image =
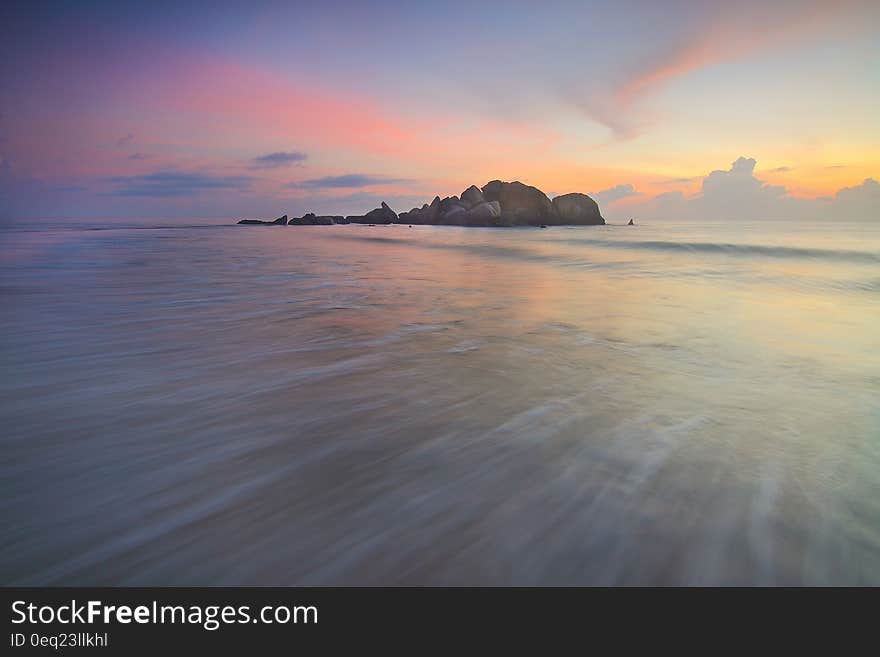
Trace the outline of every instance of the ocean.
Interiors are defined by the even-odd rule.
[[[824,223],[749,221],[507,229],[387,226],[278,227],[110,221],[8,223],[0,227],[0,583],[27,585],[802,585],[880,585],[880,223],[845,224],[831,219]]]

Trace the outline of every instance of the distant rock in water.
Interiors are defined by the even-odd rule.
[[[635,225],[633,219],[630,219],[627,225],[629,226],[633,226]]]
[[[442,198],[436,195],[431,202],[398,215],[383,201],[379,207],[363,215],[337,216],[317,216],[312,213],[290,220],[289,225],[325,225],[355,223],[373,225],[386,224],[480,226],[491,227],[510,226],[605,225],[597,203],[589,196],[579,193],[568,193],[551,199],[541,190],[518,181],[510,182],[492,180],[481,188],[473,184],[459,195]],[[274,222],[244,220],[238,223],[280,223],[281,219]]]
[[[281,225],[283,226],[288,224],[288,219],[287,215],[284,215],[273,221],[269,221],[246,219],[241,220],[237,223],[240,225]]]

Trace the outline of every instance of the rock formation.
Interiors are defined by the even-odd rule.
[[[552,201],[538,188],[517,181],[509,182],[494,180],[481,187],[471,185],[458,196],[442,198],[435,196],[431,203],[398,215],[383,201],[379,207],[363,215],[341,216],[317,216],[312,213],[290,220],[289,225],[326,225],[351,223],[366,224],[390,224],[394,223],[414,225],[502,226],[604,225],[605,222],[595,201],[583,193],[570,193],[555,197]],[[238,223],[288,224],[286,215],[274,222],[243,220]]]

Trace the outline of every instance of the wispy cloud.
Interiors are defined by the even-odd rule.
[[[395,184],[404,184],[414,182],[412,179],[388,177],[366,174],[347,174],[336,176],[328,176],[320,178],[291,183],[290,187],[325,188],[362,188],[382,185]]]
[[[216,190],[246,189],[250,186],[254,179],[248,176],[218,176],[201,173],[190,173],[171,171],[160,171],[140,176],[119,176],[106,179],[117,187],[110,194],[116,196],[169,197],[189,196],[198,194],[205,191]]]
[[[133,134],[129,132],[125,135],[117,139],[116,143],[118,147],[124,147],[132,143],[135,138]]]
[[[270,169],[289,166],[295,164],[305,161],[308,157],[306,153],[295,151],[290,152],[275,152],[253,158],[251,168],[258,169]]]
[[[149,154],[137,152],[132,154],[128,156],[128,159],[133,160],[143,160],[150,159],[152,156]]]
[[[794,170],[790,167],[786,166],[781,166],[768,170],[769,173],[785,173],[793,171]]]
[[[745,9],[739,5],[725,6],[694,19],[694,26],[652,51],[642,51],[638,58],[629,63],[606,88],[595,85],[565,90],[564,96],[586,116],[610,129],[615,139],[624,140],[641,136],[653,119],[645,104],[648,97],[661,91],[675,80],[704,67],[741,58],[756,52],[778,46],[788,40],[802,38],[823,28],[823,18],[836,11],[834,4],[818,0],[805,0],[797,13],[793,13],[787,3],[771,3],[755,2]]]

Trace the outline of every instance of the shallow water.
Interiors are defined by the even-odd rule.
[[[0,229],[0,403],[2,476],[0,480],[0,582],[9,584],[880,584],[880,224],[679,224],[507,230],[396,226],[258,227],[72,222]]]

